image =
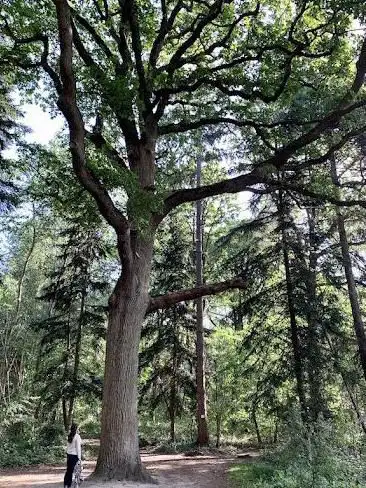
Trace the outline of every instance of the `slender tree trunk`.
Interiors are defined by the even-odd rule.
[[[330,349],[333,355],[336,367],[341,376],[344,385],[357,417],[359,423],[364,433],[366,434],[366,425],[363,416],[358,407],[358,405],[351,388],[344,373],[340,364],[337,358],[337,354],[329,334],[326,334],[326,338]]]
[[[353,321],[355,333],[357,340],[361,364],[364,376],[366,380],[366,339],[365,326],[362,318],[362,314],[360,304],[353,272],[351,256],[349,246],[345,224],[345,220],[340,208],[336,207],[337,224],[341,248],[342,253],[343,265],[347,283],[348,293],[352,311]],[[331,158],[331,170],[332,180],[335,185],[340,186],[339,178],[338,178],[335,158]]]
[[[221,444],[221,416],[218,412],[216,415],[216,448],[219,448]]]
[[[234,311],[235,315],[234,316],[234,326],[236,331],[242,331],[243,329],[243,318],[244,320],[242,309],[242,294],[241,290],[239,290],[238,295],[238,306]]]
[[[170,422],[170,441],[173,443],[175,443],[176,438],[175,437],[175,411],[171,406],[169,410]]]
[[[94,476],[106,479],[151,481],[151,477],[142,466],[139,450],[138,437],[137,400],[138,365],[138,353],[141,328],[148,304],[148,285],[151,266],[153,243],[153,235],[147,242],[138,237],[135,249],[134,265],[130,273],[123,273],[117,283],[109,302],[109,323],[107,335],[105,373],[104,379],[101,426],[100,451]]]
[[[309,387],[310,396],[309,413],[315,422],[318,418],[320,413],[325,410],[322,388],[321,370],[320,365],[321,354],[319,345],[320,335],[319,324],[317,314],[317,292],[316,287],[318,254],[317,253],[316,228],[316,211],[313,207],[307,210],[308,217],[309,235],[309,264],[307,280],[307,307],[308,337],[308,365]]]
[[[342,379],[351,402],[357,417],[359,423],[361,427],[365,435],[366,433],[366,426],[362,413],[361,413],[356,400],[350,388],[343,372],[341,372]]]
[[[262,445],[262,439],[260,431],[259,426],[257,419],[256,410],[256,402],[254,401],[252,405],[252,409],[251,413],[256,433],[258,445]]]
[[[4,399],[4,403],[10,402],[12,393],[19,390],[23,377],[23,352],[12,351],[10,347],[6,347],[6,336],[10,339],[13,335],[19,341],[19,335],[21,331],[21,321],[19,321],[20,309],[21,308],[24,282],[27,272],[28,266],[32,256],[36,243],[36,230],[33,217],[32,233],[30,245],[24,260],[17,285],[15,312],[14,317],[5,321],[3,334],[4,336],[4,343],[2,348],[3,356],[1,361],[2,365],[0,372],[0,379],[3,378],[1,386],[1,394]],[[10,330],[6,331],[8,323]],[[9,351],[11,355],[9,358]]]
[[[31,244],[29,249],[26,255],[23,265],[20,278],[19,279],[17,287],[17,298],[16,303],[15,318],[14,322],[16,323],[19,315],[22,298],[22,294],[24,281],[28,265],[34,250],[36,242],[36,231],[34,222],[33,221]]]
[[[291,338],[294,361],[294,366],[296,382],[296,388],[303,419],[305,420],[307,415],[303,368],[301,346],[299,336],[293,297],[293,286],[290,269],[288,250],[284,242],[283,252],[285,268],[286,279],[287,297],[290,321],[291,333]]]
[[[175,416],[177,408],[176,404],[177,394],[177,354],[176,339],[174,339],[173,351],[173,355],[172,362],[173,362],[172,375],[170,383],[169,407],[170,425],[170,439],[173,444],[175,441]]]
[[[71,319],[70,314],[70,310],[69,313],[67,322],[66,335],[66,352],[64,368],[62,380],[62,383],[64,386],[67,380],[68,372],[68,368],[71,351],[71,332],[70,323]],[[62,405],[63,419],[65,433],[69,431],[70,425],[70,420],[68,416],[67,399],[64,393],[62,396]]]
[[[196,299],[196,312],[197,316],[196,321],[196,394],[197,404],[196,408],[197,424],[197,446],[207,445],[209,442],[209,437],[207,421],[206,396],[205,377],[205,349],[204,338],[203,315],[203,298]],[[203,231],[202,226],[202,202],[197,200],[196,207],[196,285],[199,286],[203,284],[203,269],[202,236]],[[197,187],[201,186],[201,158],[197,159]]]
[[[68,410],[66,400],[63,396],[62,401],[62,409],[63,419],[64,429],[66,433],[69,429],[68,414]]]
[[[278,440],[279,421],[278,416],[276,416],[275,423],[275,428],[273,438],[273,443],[276,444],[277,444]]]
[[[282,249],[285,269],[288,309],[290,321],[292,347],[294,360],[294,366],[296,382],[296,387],[303,420],[306,420],[307,414],[304,379],[304,373],[301,346],[297,324],[294,300],[294,291],[290,267],[289,250],[285,217],[286,211],[283,200],[282,192],[280,192],[279,197],[282,240]]]
[[[72,421],[75,401],[77,394],[77,386],[79,374],[80,358],[81,349],[82,333],[82,328],[85,308],[86,290],[85,287],[82,291],[82,295],[80,301],[80,311],[78,320],[75,347],[75,351],[73,373],[71,391],[70,400],[69,398],[68,420],[70,425]]]
[[[213,363],[213,367],[216,374],[214,380],[215,387],[214,390],[214,398],[216,406],[216,416],[215,414],[216,420],[216,447],[219,448],[221,440],[221,427],[222,413],[221,408],[220,410],[218,406],[219,404],[219,387],[217,375],[217,363],[215,360]]]

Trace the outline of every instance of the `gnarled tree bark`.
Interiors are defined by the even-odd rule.
[[[149,301],[148,286],[152,255],[153,239],[136,243],[135,264],[132,272],[120,276],[109,302],[109,318],[106,351],[106,358],[103,395],[101,435],[101,448],[96,467],[95,475],[104,478],[121,480],[125,479],[151,481],[151,477],[146,472],[141,463],[138,440],[137,395],[138,363],[138,352],[141,327]]]

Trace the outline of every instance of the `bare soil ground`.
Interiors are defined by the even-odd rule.
[[[213,455],[193,457],[187,457],[182,454],[166,455],[143,454],[142,458],[145,465],[158,482],[160,488],[233,488],[228,481],[227,470],[233,464],[240,462],[248,462],[258,454],[251,451],[248,456],[234,457]],[[41,466],[0,470],[0,488],[63,488],[64,466]],[[136,483],[111,482],[99,483],[86,479],[82,486],[84,488],[142,488],[155,487],[158,485],[144,485]],[[93,471],[94,465],[93,461],[84,462],[84,473],[88,476]]]

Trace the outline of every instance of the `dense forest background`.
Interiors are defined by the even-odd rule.
[[[262,84],[270,90],[277,84],[281,90],[270,100],[251,98],[250,113],[271,121],[259,126],[205,124],[169,131],[156,144],[156,191],[206,187],[226,178],[248,172],[261,161],[301,140],[303,130],[328,118],[319,138],[310,138],[293,159],[262,170],[260,184],[247,184],[239,197],[229,190],[198,201],[195,197],[167,213],[156,232],[150,282],[151,301],[143,322],[139,351],[138,411],[140,445],[171,452],[209,445],[218,449],[234,449],[249,445],[266,450],[262,461],[233,471],[233,484],[260,487],[366,487],[364,464],[366,424],[366,335],[364,323],[366,275],[366,157],[364,72],[361,83],[357,79],[366,58],[362,2],[323,9],[323,24],[317,2],[304,2],[289,29],[289,42],[306,52],[284,81],[271,78],[275,64],[287,59],[266,57]],[[21,104],[38,97],[32,78],[8,70],[9,65],[25,70],[29,68],[10,57],[4,41],[0,66],[0,207],[1,211],[0,294],[0,457],[1,466],[56,461],[63,457],[63,439],[73,420],[79,422],[84,437],[99,437],[104,373],[108,302],[119,276],[121,263],[113,232],[89,192],[78,183],[71,164],[66,125],[47,146],[28,143],[22,119]],[[85,101],[87,124],[96,140],[88,149],[88,163],[118,205],[133,217],[134,229],[144,237],[149,234],[149,215],[162,204],[135,189],[136,182],[105,161],[118,157],[107,149],[98,153],[98,136],[113,140],[119,137],[108,112],[100,113]],[[205,111],[206,95],[200,92],[195,99],[175,100],[179,113],[188,120]],[[183,289],[182,299],[162,305],[158,298]],[[349,84],[356,93],[351,111],[344,93]],[[82,74],[84,90],[95,90],[91,75]],[[242,101],[232,111],[247,118],[249,110]],[[47,86],[37,101],[47,109]],[[11,27],[4,10],[4,32],[11,37]],[[86,26],[80,14],[78,21],[95,39],[99,34]],[[168,113],[166,127],[175,125],[174,113]],[[258,30],[255,35],[264,39],[267,33]],[[214,116],[203,113],[201,121]]]

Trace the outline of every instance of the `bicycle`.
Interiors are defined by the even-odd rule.
[[[83,480],[83,473],[82,475],[83,468],[80,462],[78,462],[75,466],[73,474],[72,488],[79,488]]]

